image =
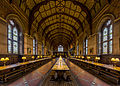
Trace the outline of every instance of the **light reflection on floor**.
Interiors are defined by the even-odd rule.
[[[30,73],[25,76],[23,76],[23,77],[8,85],[9,86],[37,86],[41,84],[39,83],[41,83],[43,79],[45,74],[49,71],[54,62],[50,62],[46,64],[41,67]]]

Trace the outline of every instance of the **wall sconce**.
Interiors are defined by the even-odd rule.
[[[78,58],[78,56],[75,57]]]
[[[88,61],[89,61],[91,57],[87,57]]]
[[[82,56],[82,59],[84,59],[84,56]]]
[[[112,63],[113,61],[113,66],[115,66],[116,68],[116,63],[120,61],[119,58],[111,58]]]
[[[100,59],[100,57],[95,57],[95,61],[97,61],[97,63]]]
[[[42,60],[42,55],[41,58]]]
[[[4,62],[4,66],[6,66],[6,62],[10,60],[9,59],[8,57],[4,58],[1,58],[0,61]]]
[[[26,57],[22,57],[23,61],[24,63],[26,59]]]
[[[35,57],[33,55],[32,57],[33,61]]]
[[[37,56],[38,60],[40,57],[41,56]]]

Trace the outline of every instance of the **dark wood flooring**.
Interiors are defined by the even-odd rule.
[[[75,79],[71,76],[70,75],[70,80],[69,81],[61,80],[54,80],[50,79],[53,77],[49,74],[44,81],[42,85],[43,86],[78,86],[75,81]]]

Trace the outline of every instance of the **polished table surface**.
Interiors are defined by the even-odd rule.
[[[65,70],[65,71],[69,70],[69,69],[65,62],[62,58],[63,57],[60,57],[55,64],[52,69],[53,70]]]
[[[110,65],[99,63],[94,62],[90,61],[84,60],[73,58],[71,59],[73,59],[84,62],[89,63],[94,65],[103,67],[114,70],[119,71],[120,71],[120,67],[116,67],[112,65]]]
[[[47,59],[49,58],[43,58],[45,59],[40,59],[32,61],[25,62],[19,63],[14,64],[5,66],[0,66],[0,71],[12,68],[19,66],[20,66],[32,63],[40,61]]]

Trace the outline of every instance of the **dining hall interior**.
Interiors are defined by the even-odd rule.
[[[120,86],[120,0],[0,0],[0,86]]]

